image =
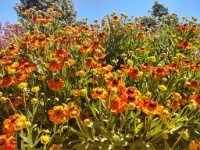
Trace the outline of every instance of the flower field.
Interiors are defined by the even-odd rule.
[[[193,16],[191,22],[184,16],[181,24],[172,18],[169,24],[164,17],[157,26],[148,27],[141,24],[139,17],[129,18],[124,14],[117,16],[113,13],[100,21],[95,20],[94,24],[62,26],[59,22],[59,14],[49,8],[47,14],[29,13],[34,10],[28,10],[23,13],[28,17],[22,24],[7,25],[4,29],[4,35],[0,41],[0,150],[26,149],[31,150],[37,149],[46,150],[77,149],[128,150],[149,150],[159,149],[170,150],[187,149],[196,150],[200,149],[200,90],[199,86],[200,80],[200,26]],[[178,16],[173,13],[174,19]]]

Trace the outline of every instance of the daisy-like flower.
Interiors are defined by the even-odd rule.
[[[95,88],[93,89],[91,94],[90,94],[93,99],[100,99],[98,100],[106,99],[108,97],[108,93],[105,89],[97,87],[98,88]]]
[[[28,74],[32,72],[32,71],[36,71],[36,65],[31,63],[28,59],[23,59],[19,61],[19,66],[17,68],[19,72],[23,73],[27,73]]]
[[[190,96],[188,101],[190,102],[188,103],[196,103],[197,107],[200,108],[200,94],[194,94]]]
[[[6,52],[7,55],[12,57],[18,53],[19,53],[19,46],[17,45],[12,44],[10,45],[9,46]]]
[[[53,109],[48,111],[49,116],[49,120],[56,124],[66,123],[68,120],[68,111],[67,113],[66,109],[63,108],[63,106],[54,106]]]
[[[182,42],[180,42],[178,43],[178,47],[182,48],[184,50],[190,49],[192,46],[192,44],[190,42],[186,41]]]
[[[15,83],[14,78],[14,77],[6,75],[6,76],[3,77],[0,81],[0,86],[4,88],[5,88],[14,84]]]
[[[110,105],[111,112],[113,112],[115,114],[122,113],[120,112],[124,112],[128,105],[127,102],[127,100],[119,97],[118,96],[114,96],[112,98],[111,96]]]
[[[58,91],[62,89],[65,85],[64,81],[63,81],[59,78],[54,78],[50,80],[49,79],[48,86],[49,88],[54,91]]]
[[[47,69],[53,72],[61,70],[64,64],[65,63],[61,63],[60,60],[59,62],[57,58],[53,58],[50,63],[46,63],[45,66]]]
[[[194,90],[196,90],[196,92],[199,88],[198,81],[193,79],[191,81],[187,81],[186,84],[187,88]]]
[[[154,67],[153,66],[152,70],[155,75],[161,77],[162,76],[166,76],[168,72],[168,69],[162,66],[163,65],[159,65]]]
[[[107,88],[110,90],[112,90],[121,91],[124,86],[124,83],[121,81],[116,79],[112,79],[107,82],[106,83]]]
[[[14,143],[15,138],[13,136],[9,137],[6,136],[8,135],[0,135],[0,150],[15,150],[16,149],[16,145]]]
[[[94,68],[96,66],[96,62],[90,57],[88,57],[85,62],[85,67],[90,68]]]
[[[3,125],[3,132],[7,134],[8,135],[13,135],[16,131],[21,130],[24,126],[25,120],[26,122],[26,117],[23,115],[16,114],[11,116],[10,116],[8,119],[4,120]]]
[[[80,114],[80,109],[76,103],[77,102],[72,102],[68,103],[65,107],[65,109],[68,113],[69,117],[73,118],[77,118]]]
[[[199,150],[200,148],[200,141],[194,140],[193,139],[190,143],[189,148],[190,146],[190,150]]]
[[[164,108],[162,105],[163,104],[156,104],[158,103],[150,99],[148,99],[144,101],[142,108],[142,110],[145,114],[150,115],[151,114],[160,116],[162,111]]]
[[[135,79],[140,78],[143,74],[143,72],[140,72],[138,68],[131,68],[129,72],[128,73],[131,77]]]

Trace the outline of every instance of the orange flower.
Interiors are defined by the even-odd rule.
[[[97,67],[98,73],[103,74],[105,74],[112,71],[113,67],[112,66],[107,64],[106,62],[102,62],[101,64],[97,64],[96,69]]]
[[[24,100],[21,93],[15,93],[13,96],[9,97],[12,104],[14,108],[17,108],[19,105],[24,104]],[[7,109],[12,109],[12,107],[10,103],[10,101],[7,106],[9,108]]]
[[[180,65],[178,63],[174,62],[174,63],[168,65],[168,69],[172,71],[174,73],[180,73],[181,69]]]
[[[17,83],[26,81],[27,80],[30,78],[30,74],[20,73],[22,72],[17,72],[15,75],[15,80]]]
[[[62,147],[61,146],[57,144],[53,144],[49,149],[50,150],[62,150]]]
[[[50,63],[46,63],[45,65],[47,69],[53,72],[61,70],[63,66],[63,62],[62,64],[60,61],[59,62],[57,58],[53,58]]]
[[[198,81],[193,79],[191,81],[187,82],[186,81],[187,88],[194,90],[198,90],[199,88]]]
[[[168,72],[168,69],[164,67],[160,66],[156,66],[152,68],[153,73],[157,76],[166,76]]]
[[[131,77],[135,79],[140,78],[143,74],[143,72],[140,72],[138,68],[131,68],[129,72],[128,73]]]
[[[15,83],[14,79],[15,78],[7,75],[3,77],[0,81],[0,86],[4,88],[5,88],[14,84]]]
[[[190,27],[186,24],[185,24],[181,26],[181,30],[184,31],[188,32],[190,29]]]
[[[53,55],[56,56],[54,57],[60,59],[61,57],[61,59],[65,57],[68,57],[69,53],[69,51],[62,48],[60,49],[59,49],[55,51],[54,51]]]
[[[190,149],[191,150],[199,150],[200,148],[200,142],[196,140],[192,140],[190,143],[190,147],[189,145]]]
[[[128,105],[127,106],[127,102],[126,99],[119,98],[118,96],[115,96],[111,97],[110,103],[110,107],[112,113],[113,112],[115,114],[117,114],[123,112],[124,112]]]
[[[69,117],[73,118],[77,118],[80,114],[80,109],[76,103],[77,102],[72,102],[68,103],[65,107],[66,111],[67,110]]]
[[[64,123],[68,121],[68,112],[67,110],[62,107],[64,106],[55,106],[54,105],[53,110],[49,110],[48,112],[49,116],[49,120],[56,124],[59,124]]]
[[[85,67],[90,68],[94,68],[96,66],[96,62],[90,57],[88,57],[85,62]]]
[[[124,84],[119,80],[114,79],[116,80],[114,80],[112,79],[107,82],[106,83],[107,88],[110,90],[115,89],[117,91],[121,91],[124,86]]]
[[[182,42],[180,42],[178,43],[178,47],[182,48],[183,50],[190,49],[192,46],[192,44],[186,41]]]
[[[93,49],[92,50],[92,46],[84,46],[80,48],[80,50],[82,53],[87,54],[91,53]]]
[[[9,137],[8,137],[5,135],[0,135],[0,150],[15,150],[16,148],[16,147],[14,143],[15,138],[13,136]]]
[[[106,99],[108,97],[108,93],[105,89],[101,88],[97,88],[99,87],[95,88],[92,90],[91,97],[94,99],[100,99],[98,100]]]
[[[28,59],[23,59],[19,61],[18,71],[22,73],[31,73],[32,71],[36,71],[36,65],[31,63]]]
[[[194,94],[190,96],[188,101],[190,102],[188,103],[196,103],[197,107],[200,108],[200,94]]]
[[[19,46],[17,45],[12,44],[10,45],[9,46],[6,52],[7,55],[12,57],[13,56],[17,54],[18,54],[19,50]]]
[[[163,104],[156,104],[158,103],[150,99],[146,99],[148,100],[145,100],[143,106],[142,105],[142,110],[145,114],[150,115],[151,114],[160,116],[162,111],[164,108],[162,105]]]
[[[65,85],[64,81],[60,80],[62,79],[56,78],[51,79],[48,83],[48,87],[53,90],[56,91],[58,91],[62,89]]]
[[[148,63],[144,63],[140,65],[140,67],[142,70],[146,70],[145,71],[150,69],[150,65]]]
[[[13,135],[16,131],[21,130],[24,126],[25,120],[26,122],[26,117],[23,115],[16,114],[11,116],[10,116],[8,119],[4,120],[3,125],[3,132],[7,134],[8,135]]]
[[[136,89],[132,87],[128,87],[130,88],[126,88],[122,89],[122,93],[121,97],[122,99],[126,99],[127,103],[130,104],[128,103],[133,103],[138,107],[140,107],[142,104],[141,97],[141,93]]]

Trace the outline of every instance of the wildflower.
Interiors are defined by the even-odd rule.
[[[57,144],[53,144],[49,149],[50,150],[62,150],[62,147],[61,146]]]
[[[72,95],[76,97],[80,96],[80,94],[81,94],[79,89],[74,89],[76,90],[72,90]]]
[[[54,78],[50,80],[49,79],[48,86],[49,88],[54,91],[58,91],[62,89],[65,85],[64,81],[63,81],[59,78]]]
[[[14,77],[6,75],[6,76],[3,77],[0,81],[0,86],[4,88],[5,88],[14,84],[15,83],[14,78]]]
[[[199,150],[200,148],[200,141],[194,140],[193,139],[190,143],[190,147],[189,145],[190,149],[191,150]]]
[[[138,68],[131,68],[129,72],[128,73],[131,77],[135,79],[140,78],[143,74],[143,72],[140,72]]]
[[[160,116],[162,111],[164,108],[162,105],[163,104],[156,104],[158,103],[150,99],[147,100],[145,100],[143,106],[142,105],[142,110],[145,114],[150,115],[151,114]]]
[[[46,77],[46,75],[42,74],[40,75],[38,75],[38,80],[44,80]]]
[[[50,140],[50,136],[48,135],[42,135],[40,140],[42,144],[46,145],[46,143],[47,145]]]
[[[178,47],[182,48],[184,50],[189,49],[193,46],[192,45],[190,42],[184,41],[185,42],[180,42],[178,43]]]
[[[101,88],[97,88],[99,87],[93,89],[91,94],[90,94],[93,99],[100,99],[98,100],[106,99],[108,97],[108,93],[105,89]]]
[[[128,106],[127,103],[126,99],[121,98],[117,96],[113,96],[112,98],[111,96],[110,105],[111,112],[114,112],[112,113],[117,114],[123,112],[124,112],[124,111],[127,107]]]
[[[194,90],[198,90],[199,88],[198,81],[193,79],[190,81],[188,81],[186,82],[187,88]]]
[[[81,115],[80,118],[82,122],[85,126],[88,126],[90,123],[92,119],[92,117],[89,117],[89,113],[87,111],[86,113]]]
[[[85,67],[90,68],[94,68],[96,66],[96,62],[90,57],[89,56],[86,60],[85,65]]]
[[[49,120],[56,124],[59,124],[64,123],[68,121],[68,112],[62,107],[64,106],[55,106],[54,105],[53,110],[48,110],[49,118]]]
[[[166,91],[167,89],[168,88],[164,85],[158,85],[158,89],[160,89],[162,91]]]
[[[23,59],[19,61],[19,66],[17,68],[19,72],[24,73],[31,73],[32,71],[36,71],[36,65],[31,63],[30,61],[26,59]]]
[[[26,122],[26,117],[23,115],[16,114],[11,116],[10,116],[8,119],[4,120],[3,125],[3,132],[7,134],[8,135],[13,135],[16,131],[21,130],[24,126],[25,120]]]
[[[82,77],[86,75],[86,72],[82,70],[81,70],[77,72],[76,75],[77,76],[78,76]]]
[[[182,138],[188,140],[189,138],[189,133],[186,131],[182,131],[181,134]]]
[[[188,103],[196,103],[196,105],[199,109],[200,107],[200,94],[194,94],[190,96],[188,101],[190,102]]]
[[[152,68],[153,73],[157,76],[166,76],[168,72],[168,69],[164,67],[160,64],[159,65]]]
[[[80,114],[80,109],[76,103],[77,102],[72,102],[68,103],[65,107],[65,111],[66,109],[69,115],[69,117],[73,118],[77,118]]]
[[[64,64],[59,61],[58,60],[57,58],[53,58],[50,62],[51,63],[46,63],[45,65],[47,69],[53,72],[61,70]]]
[[[12,107],[17,108],[19,105],[24,104],[24,99],[22,96],[22,93],[14,93],[13,96],[9,97],[11,103],[8,103],[7,105],[8,109],[12,109]],[[27,99],[28,98],[25,99],[26,101]],[[11,104],[12,102],[12,106]]]
[[[32,98],[31,100],[31,104],[34,105],[36,105],[38,103],[38,99],[36,98]]]
[[[23,90],[24,89],[28,86],[28,83],[27,82],[23,82],[19,84],[18,87]]]
[[[0,150],[15,150],[16,149],[16,145],[14,143],[15,138],[13,136],[9,137],[8,137],[5,135],[0,135]]]
[[[169,137],[167,133],[163,133],[162,136],[163,139],[167,140]]]
[[[41,89],[37,86],[36,86],[32,88],[31,87],[31,91],[35,93],[36,93]]]

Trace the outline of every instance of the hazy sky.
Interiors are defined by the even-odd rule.
[[[139,16],[150,15],[147,10],[151,10],[152,5],[154,4],[154,0],[73,0],[75,8],[77,12],[77,19],[82,19],[86,17],[90,18],[89,19],[89,23],[93,23],[94,19],[101,20],[107,13],[108,15],[113,11],[117,11],[118,15],[122,12],[127,14],[129,16],[134,16],[132,17]],[[193,16],[197,18],[199,23],[200,21],[200,0],[158,0],[158,2],[164,4],[169,9],[169,13],[177,13],[180,17],[184,16],[188,16],[189,20]],[[15,6],[17,2],[20,3],[20,1],[18,0],[1,0],[0,5],[0,21],[4,23],[7,21],[11,23],[15,23],[18,21],[16,12],[13,8],[13,6]]]

